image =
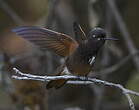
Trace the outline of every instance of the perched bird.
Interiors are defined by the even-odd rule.
[[[118,40],[115,38],[106,37],[106,33],[104,29],[100,28],[95,28],[91,30],[87,36],[86,35],[79,24],[75,22],[73,25],[74,30],[75,34],[75,40],[71,37],[65,34],[56,32],[45,28],[43,28],[32,26],[31,27],[29,26],[18,27],[14,29],[13,28],[13,32],[16,32],[16,34],[39,46],[41,49],[45,50],[49,50],[55,52],[56,54],[61,56],[65,58],[65,63],[64,63],[56,74],[57,75],[62,75],[66,73],[74,75],[83,76],[87,76],[91,70],[95,62],[96,57],[98,52],[100,49],[104,44],[106,40]],[[47,89],[54,87],[57,89],[58,88],[59,88],[65,84],[67,80],[63,79],[57,79],[59,80],[55,80],[48,82],[48,84],[46,86]]]

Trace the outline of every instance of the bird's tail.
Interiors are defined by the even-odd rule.
[[[67,80],[63,79],[59,79],[57,80],[53,80],[49,82],[48,83],[46,86],[47,89],[53,88],[53,87],[57,89],[61,87],[65,84]]]

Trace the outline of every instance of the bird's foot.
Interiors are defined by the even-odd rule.
[[[87,81],[88,79],[88,77],[86,76],[81,76],[83,77],[79,76],[78,75],[78,79],[83,81]]]

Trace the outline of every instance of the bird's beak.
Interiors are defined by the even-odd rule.
[[[111,37],[106,37],[108,38],[103,38],[103,40],[115,40],[115,41],[119,40],[119,39]]]

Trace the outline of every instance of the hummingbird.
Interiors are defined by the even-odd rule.
[[[105,43],[106,40],[119,40],[113,37],[107,37],[106,31],[103,29],[98,27],[94,28],[86,35],[81,26],[76,22],[73,23],[73,28],[75,35],[75,39],[74,39],[70,36],[66,34],[57,32],[46,28],[43,28],[35,26],[23,26],[15,28],[12,31],[16,33],[16,34],[33,43],[45,51],[47,50],[51,51],[64,58],[64,64],[61,65],[59,69],[56,73],[55,75],[57,76],[67,74],[75,75],[80,76],[86,76],[89,74],[93,67],[98,53]],[[63,86],[67,81],[66,79],[59,79],[55,80],[50,80],[46,86],[47,89],[55,87],[57,89]]]

